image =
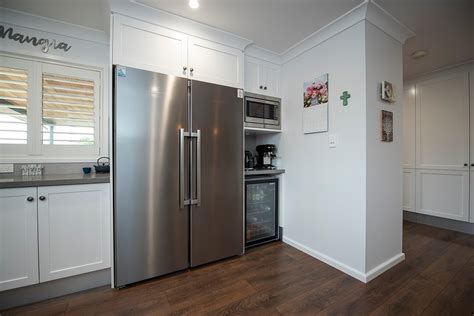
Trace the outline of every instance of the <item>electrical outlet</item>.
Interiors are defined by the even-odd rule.
[[[0,173],[13,173],[14,171],[14,165],[12,164],[0,164]]]
[[[329,148],[335,148],[337,145],[337,138],[335,134],[331,134],[330,136],[329,134]]]

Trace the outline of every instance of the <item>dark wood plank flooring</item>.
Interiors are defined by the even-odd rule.
[[[116,315],[141,314],[160,315],[202,314],[217,315],[293,315],[336,314],[359,315],[474,315],[474,236],[413,223],[404,222],[404,249],[406,260],[366,285],[327,265],[289,246],[279,242],[252,249],[242,256],[145,282],[116,291],[105,287],[66,296],[1,312],[1,315],[21,315],[25,314],[44,315],[94,315],[99,314]]]

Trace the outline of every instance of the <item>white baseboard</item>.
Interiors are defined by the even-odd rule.
[[[323,254],[308,247],[287,237],[283,236],[283,242],[284,242],[297,249],[302,251],[311,256],[337,269],[365,283],[365,274],[345,264],[338,261],[333,258]]]
[[[369,282],[374,279],[378,276],[391,268],[401,262],[405,260],[405,255],[404,253],[400,253],[389,259],[372,269],[365,274],[366,279],[365,283]]]
[[[345,264],[333,258],[323,254],[289,238],[284,236],[283,238],[283,242],[297,249],[302,251],[311,256],[341,271],[349,275],[362,282],[366,283],[372,280],[381,274],[405,259],[404,253],[400,253],[379,265],[371,270],[367,273],[364,273]]]

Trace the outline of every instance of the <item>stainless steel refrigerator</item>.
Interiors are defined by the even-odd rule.
[[[238,89],[115,65],[114,72],[113,144],[114,213],[114,286],[119,287],[136,282],[243,253],[244,244],[243,225],[243,100],[239,95]]]

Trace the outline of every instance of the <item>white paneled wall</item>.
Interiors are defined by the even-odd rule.
[[[474,65],[469,66],[425,76],[419,79],[410,81],[405,87],[404,94],[403,116],[404,120],[403,129],[404,151],[403,155],[404,181],[404,210],[461,221],[474,221],[473,202],[471,198],[474,187],[469,184],[473,183],[474,167],[474,137],[472,136],[474,123],[472,109],[473,104],[470,100],[473,85],[468,76],[472,75]]]

